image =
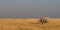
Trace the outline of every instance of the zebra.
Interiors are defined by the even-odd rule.
[[[42,24],[49,22],[46,20],[50,19],[47,17],[41,17],[39,21],[39,23],[43,23]]]

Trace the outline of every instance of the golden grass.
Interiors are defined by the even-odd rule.
[[[39,21],[39,18],[25,18],[27,19],[23,18],[0,18],[0,30],[60,30],[60,18],[52,18],[48,20],[48,23],[42,24],[37,22],[38,19]]]

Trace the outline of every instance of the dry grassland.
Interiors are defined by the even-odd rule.
[[[38,23],[39,18],[0,18],[0,30],[60,30],[60,18],[51,18],[48,20],[47,21],[49,22],[44,24]]]

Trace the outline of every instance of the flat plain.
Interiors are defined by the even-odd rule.
[[[39,21],[37,20],[41,20],[38,18],[0,18],[0,30],[60,30],[60,18],[49,18],[51,19],[47,20],[49,22],[42,24],[37,22]]]

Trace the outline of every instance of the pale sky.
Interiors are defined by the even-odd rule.
[[[0,0],[0,17],[39,17],[43,16],[54,17],[60,17],[60,0]]]

